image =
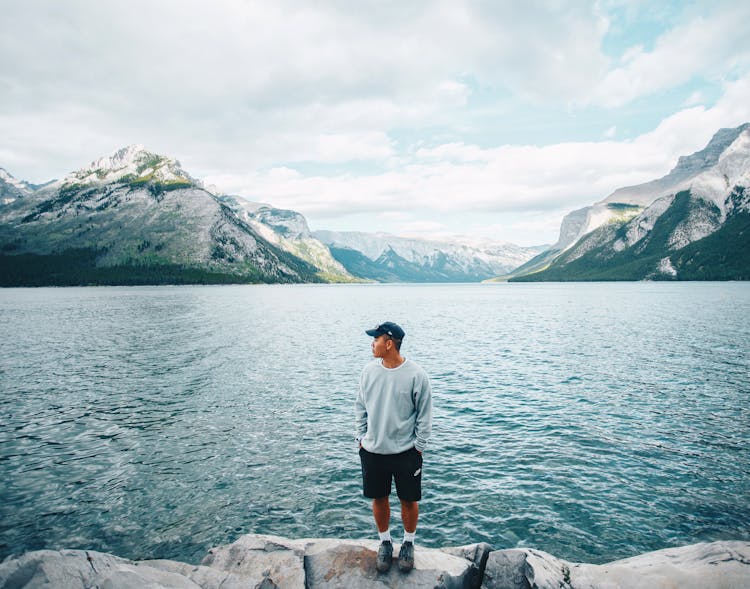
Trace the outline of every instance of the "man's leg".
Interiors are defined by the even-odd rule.
[[[390,509],[389,497],[387,496],[381,498],[373,499],[372,508],[375,521],[379,532],[386,532],[389,528],[391,514]]]
[[[417,527],[419,511],[419,503],[416,501],[409,501],[401,500],[401,515],[405,533],[414,534]]]
[[[392,562],[393,547],[391,539],[389,527],[390,523],[390,509],[389,496],[373,499],[372,507],[375,520],[381,542],[378,551],[376,563],[376,567],[379,572],[386,572],[390,569]]]
[[[386,572],[390,569],[392,562],[393,547],[389,530],[390,520],[390,509],[389,496],[391,488],[392,473],[384,467],[383,458],[368,452],[360,446],[360,456],[362,465],[363,483],[363,493],[365,497],[372,498],[372,510],[381,543],[379,547],[376,562],[376,567],[379,572]]]
[[[414,544],[419,512],[419,506],[418,502],[421,498],[422,456],[414,449],[400,455],[400,463],[399,468],[395,476],[397,491],[401,504],[401,515],[404,528],[404,539],[399,554],[399,568],[404,572],[410,571],[414,566]]]

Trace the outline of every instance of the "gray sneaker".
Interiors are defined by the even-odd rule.
[[[387,572],[391,566],[393,558],[393,546],[391,541],[385,541],[381,542],[378,552],[377,558],[376,567],[379,572]]]
[[[414,546],[412,542],[407,541],[402,544],[399,554],[399,567],[402,572],[408,572],[413,569],[414,563]]]

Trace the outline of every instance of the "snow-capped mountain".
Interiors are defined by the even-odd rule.
[[[267,241],[308,262],[320,270],[322,276],[329,280],[340,281],[352,281],[357,280],[332,256],[328,247],[312,235],[304,216],[295,211],[276,208],[266,204],[254,202],[236,195],[221,195],[216,198],[228,207]]]
[[[523,263],[541,250],[486,240],[464,238],[442,242],[377,235],[323,232],[312,234],[303,215],[236,196],[217,194],[185,171],[176,159],[150,152],[140,145],[132,145],[100,158],[62,178],[40,186],[28,185],[5,173],[0,176],[4,197],[0,212],[0,262],[9,269],[5,278],[16,284],[114,283],[182,281],[293,281],[477,281],[503,273]],[[51,278],[49,267],[60,266]]]
[[[147,151],[141,146],[130,146],[98,160],[54,182],[0,207],[0,242],[5,281],[23,284],[39,284],[205,282],[296,282],[321,281],[316,268],[269,242],[186,173],[176,160]]]
[[[688,156],[683,156],[679,158],[676,166],[664,177],[639,185],[620,188],[602,200],[588,207],[571,212],[562,222],[559,241],[550,249],[564,251],[585,235],[607,223],[628,221],[633,218],[659,198],[669,194],[673,195],[683,190],[691,188],[698,178],[715,167],[726,150],[750,127],[749,123],[736,128],[719,130],[704,149]]]
[[[478,281],[509,272],[538,254],[544,247],[526,248],[503,242],[467,238],[456,238],[449,241],[438,241],[401,237],[384,233],[317,231],[313,234],[329,247],[333,255],[351,273],[356,276],[382,281],[444,282],[449,281]]]
[[[18,180],[4,169],[0,167],[0,206],[8,204],[33,192],[35,187],[24,181]]]
[[[719,130],[705,149],[692,155],[680,158],[676,167],[665,177],[641,185],[619,189],[599,203],[568,215],[562,224],[560,239],[550,251],[516,270],[514,274],[525,280],[677,278],[694,279],[750,278],[749,233],[744,229],[750,217],[750,123],[736,128]]]
[[[73,185],[102,185],[116,182],[145,183],[160,183],[167,186],[172,185],[190,185],[203,188],[201,183],[184,171],[177,160],[148,151],[143,145],[133,145],[122,148],[111,155],[102,157],[92,162],[87,166],[69,174],[63,179],[48,185],[47,189],[52,190]]]

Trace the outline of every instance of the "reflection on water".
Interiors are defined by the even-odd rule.
[[[353,435],[353,405],[359,373],[371,353],[363,329],[388,318],[407,328],[403,354],[420,362],[432,377],[435,401],[434,437],[425,457],[425,485],[418,541],[431,547],[485,541],[497,548],[530,545],[568,559],[600,562],[668,546],[707,540],[750,538],[750,437],[749,392],[750,286],[743,284],[633,284],[280,286],[15,289],[0,290],[0,325],[5,336],[0,366],[0,556],[38,548],[92,548],[134,558],[173,558],[196,563],[208,548],[252,531],[297,537],[371,537],[375,531],[367,503],[361,496],[359,466]],[[394,511],[394,533],[401,533]]]

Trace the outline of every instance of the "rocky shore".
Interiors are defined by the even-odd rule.
[[[36,551],[8,558],[0,566],[0,588],[103,589],[334,589],[404,588],[415,589],[626,589],[646,588],[715,589],[746,589],[750,587],[750,542],[722,541],[661,550],[601,565],[566,562],[546,553],[531,549],[494,550],[487,543],[440,549],[416,548],[414,570],[407,574],[401,573],[395,564],[387,574],[379,574],[375,567],[378,541],[364,540],[310,539],[294,540],[275,536],[248,534],[229,545],[212,548],[198,565],[166,560],[133,561],[106,554],[86,550]]]

